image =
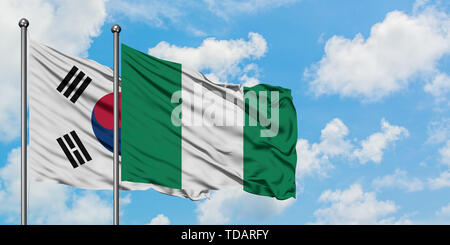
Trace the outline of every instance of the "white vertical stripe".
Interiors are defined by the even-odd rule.
[[[183,189],[202,191],[209,189],[220,189],[238,186],[242,188],[243,182],[243,128],[242,123],[236,123],[243,120],[243,109],[224,98],[227,92],[230,101],[231,97],[241,105],[243,100],[243,89],[241,85],[214,84],[201,74],[182,66],[183,71],[182,78],[182,185]]]

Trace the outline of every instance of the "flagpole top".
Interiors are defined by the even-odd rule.
[[[114,24],[111,29],[112,34],[113,33],[117,33],[115,32],[120,33],[121,32],[121,28],[118,24]]]
[[[23,27],[27,28],[29,25],[29,21],[25,18],[23,18],[19,20],[19,27],[23,28],[21,27]]]

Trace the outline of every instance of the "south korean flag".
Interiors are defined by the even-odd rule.
[[[29,159],[30,177],[37,181],[50,181],[86,189],[112,189],[113,183],[113,71],[109,68],[91,60],[69,56],[47,46],[31,41],[29,56],[29,118],[30,142]],[[120,181],[120,188],[127,190],[141,190],[152,188],[160,192],[168,194],[187,197],[186,191],[163,187],[156,185]],[[119,138],[121,133],[119,120]]]

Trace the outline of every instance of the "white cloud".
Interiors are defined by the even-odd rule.
[[[397,218],[395,217],[390,217],[383,219],[378,222],[379,225],[412,225],[414,224],[412,220],[410,220],[410,217],[415,215],[418,212],[414,212],[411,214],[407,214]]]
[[[334,167],[328,159],[328,157],[322,153],[318,143],[314,143],[310,145],[307,140],[303,139],[299,139],[296,146],[297,156],[297,162],[296,177],[301,179],[306,176],[311,176],[315,174],[326,177],[328,171],[334,168]]]
[[[383,177],[379,177],[373,180],[372,185],[377,189],[388,187],[397,188],[403,189],[409,192],[420,191],[424,189],[424,185],[422,181],[420,179],[416,178],[408,178],[407,173],[406,171],[403,171],[399,169],[396,169],[394,174],[390,175],[387,175]]]
[[[218,16],[227,20],[231,17],[240,14],[253,14],[258,12],[283,6],[300,1],[298,0],[249,0],[245,1],[235,0],[204,0],[208,7],[210,11]]]
[[[327,176],[327,172],[334,167],[331,163],[332,158],[340,157],[349,160],[357,159],[362,164],[372,161],[376,163],[380,163],[384,152],[391,143],[409,135],[407,129],[399,126],[391,125],[384,119],[381,120],[381,132],[377,132],[371,135],[364,140],[360,141],[360,147],[358,147],[347,138],[349,131],[346,125],[340,119],[336,118],[331,121],[322,129],[319,143],[314,143],[310,144],[307,139],[299,139],[296,147],[298,155],[297,168],[297,177],[300,178],[310,175],[317,174],[321,176]]]
[[[335,118],[327,124],[325,128],[321,132],[321,137],[320,148],[323,153],[329,156],[334,156],[346,154],[350,151],[353,146],[349,140],[345,139],[349,132],[349,131],[345,124],[339,119]]]
[[[441,162],[448,165],[450,168],[450,140],[447,140],[446,145],[439,149],[440,157]]]
[[[319,202],[329,204],[328,207],[318,209],[313,213],[316,218],[316,223],[321,224],[385,224],[412,223],[408,220],[403,218],[399,219],[387,216],[397,212],[399,208],[393,201],[383,201],[377,200],[375,193],[371,192],[364,192],[362,188],[359,184],[354,184],[345,190],[337,190],[335,191],[327,190],[320,195]]]
[[[430,143],[437,144],[445,143],[439,150],[439,160],[441,163],[450,167],[450,139],[449,141],[450,133],[450,118],[444,118],[438,121],[432,122],[428,125],[428,134],[429,136],[426,143]],[[450,187],[450,170],[447,170],[440,173],[440,176],[433,178],[428,178],[428,185],[430,189],[439,189],[443,188]]]
[[[429,178],[428,180],[428,184],[430,188],[434,190],[443,188],[450,187],[450,170],[449,170],[441,173],[439,177],[433,178]]]
[[[417,13],[425,8],[426,8],[426,7],[429,2],[429,0],[416,0],[413,6],[413,13]]]
[[[428,178],[428,184],[431,190],[446,188],[450,187],[450,170],[446,170],[446,171],[441,172],[439,176],[435,178]],[[444,164],[449,166],[450,168],[450,140],[447,140],[445,145],[439,149],[440,161]]]
[[[450,217],[450,203],[448,204],[445,206],[444,206],[438,211],[436,213],[437,216],[441,216]]]
[[[110,224],[112,220],[112,207],[109,201],[103,199],[93,191],[84,191],[79,194],[74,192],[73,189],[63,185],[37,182],[30,182],[28,187],[29,189],[29,224]],[[0,215],[4,216],[7,223],[18,223],[20,215],[20,147],[12,150],[8,156],[6,165],[0,169]]]
[[[321,131],[320,142],[318,143],[309,144],[307,140],[303,139],[298,140],[296,148],[298,156],[297,167],[297,179],[309,175],[317,174],[321,176],[327,176],[327,172],[334,167],[329,160],[330,157],[342,156],[346,156],[353,146],[349,143],[351,142],[344,138],[348,135],[348,129],[340,119],[336,118],[328,123]]]
[[[129,193],[124,196],[123,195],[119,197],[119,202],[120,206],[125,205],[123,206],[130,204],[131,202],[131,194]]]
[[[311,77],[310,88],[315,95],[332,94],[339,94],[344,97],[352,97],[361,98],[365,101],[374,101],[405,88],[406,88],[416,75],[433,75],[436,71],[436,65],[443,55],[450,54],[450,18],[447,14],[429,6],[425,8],[418,6],[416,12],[411,15],[398,11],[389,12],[383,21],[372,26],[369,37],[366,39],[359,33],[352,40],[341,36],[334,36],[328,40],[325,46],[325,54],[319,62],[305,71],[306,77]]]
[[[18,86],[6,81],[4,82],[0,82],[1,85],[4,85],[0,91],[0,125],[2,125],[0,128],[0,141],[9,141],[14,139],[19,136],[20,132],[19,130],[20,126],[20,99],[19,95],[20,91]],[[2,72],[3,75],[4,73],[7,80],[9,76],[10,77],[14,77],[14,75]],[[20,80],[20,78],[16,77],[17,84]],[[4,69],[0,69],[0,71]]]
[[[257,65],[253,63],[246,65],[242,72],[243,74],[239,79],[242,83],[243,81],[243,85],[247,87],[251,87],[259,84],[260,82],[257,77],[259,76],[259,69]]]
[[[229,189],[214,192],[209,199],[201,202],[197,206],[197,218],[200,224],[228,224],[236,222],[243,219],[248,220],[262,221],[273,216],[279,215],[296,201],[292,198],[285,200],[278,200],[274,198],[256,195],[245,192],[241,189]]]
[[[242,39],[232,40],[217,40],[214,38],[208,38],[204,40],[200,46],[196,48],[190,47],[179,47],[168,43],[164,41],[159,43],[154,47],[149,49],[148,53],[160,58],[181,63],[196,70],[212,73],[214,79],[225,81],[246,75],[250,72],[254,72],[257,68],[255,64],[243,68],[239,65],[246,60],[255,60],[261,58],[267,51],[267,42],[259,33],[248,33],[248,41]],[[243,80],[248,80],[248,76],[247,78]]]
[[[431,122],[428,126],[427,132],[429,137],[428,138],[426,142],[427,143],[433,143],[437,144],[442,143],[446,141],[450,138],[450,118],[444,118],[438,121]]]
[[[48,210],[43,207],[35,211],[40,213],[33,215],[37,218],[41,218],[44,224],[110,224],[112,220],[112,208],[110,202],[106,201],[96,194],[92,192],[87,192],[80,196],[72,194],[71,198],[65,200],[65,204],[68,200],[72,201],[70,206],[63,206],[56,212],[53,210]],[[43,210],[47,211],[47,217],[43,217]],[[52,201],[52,197],[49,197],[47,204]],[[31,203],[34,199],[29,199]]]
[[[407,129],[403,127],[390,125],[384,118],[381,121],[381,127],[382,131],[371,135],[366,139],[361,142],[361,148],[354,151],[353,156],[359,159],[360,162],[364,164],[369,161],[372,161],[376,163],[380,163],[383,156],[383,152],[389,144],[409,135],[409,133]]]
[[[170,225],[170,221],[169,218],[162,214],[158,214],[157,216],[150,221],[149,225]]]
[[[433,80],[429,83],[426,84],[424,88],[425,91],[440,99],[444,99],[444,96],[450,92],[450,78],[447,74],[441,73],[439,73],[439,74],[435,76]]]
[[[98,36],[106,15],[104,0],[90,0],[76,1],[64,0],[60,1],[40,0],[20,1],[8,0],[0,1],[0,8],[3,12],[0,16],[0,26],[2,26],[2,36],[7,38],[0,38],[0,53],[4,54],[0,59],[0,72],[2,75],[0,95],[0,126],[0,141],[9,141],[14,139],[19,136],[20,114],[20,38],[20,30],[18,26],[18,22],[20,18],[25,17],[29,19],[30,23],[29,30],[30,38],[49,45],[68,54],[86,56],[93,37]]]

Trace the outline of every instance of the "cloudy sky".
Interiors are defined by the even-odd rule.
[[[26,16],[30,21],[30,37],[68,54],[89,58],[112,67],[112,24],[119,23],[122,27],[121,42],[158,57],[180,62],[201,71],[211,78],[223,82],[251,85],[262,83],[286,87],[292,90],[298,118],[297,198],[284,201],[245,193],[240,190],[215,191],[209,200],[195,202],[181,198],[168,196],[149,190],[145,191],[121,192],[121,224],[450,224],[450,5],[447,1],[417,0],[344,0],[240,0],[165,1],[85,0],[81,1],[59,0],[0,0],[2,36],[0,40],[0,166],[0,224],[18,224],[20,219],[20,134],[19,19]],[[87,191],[61,185],[32,182],[29,187],[29,224],[112,224],[112,191]]]

